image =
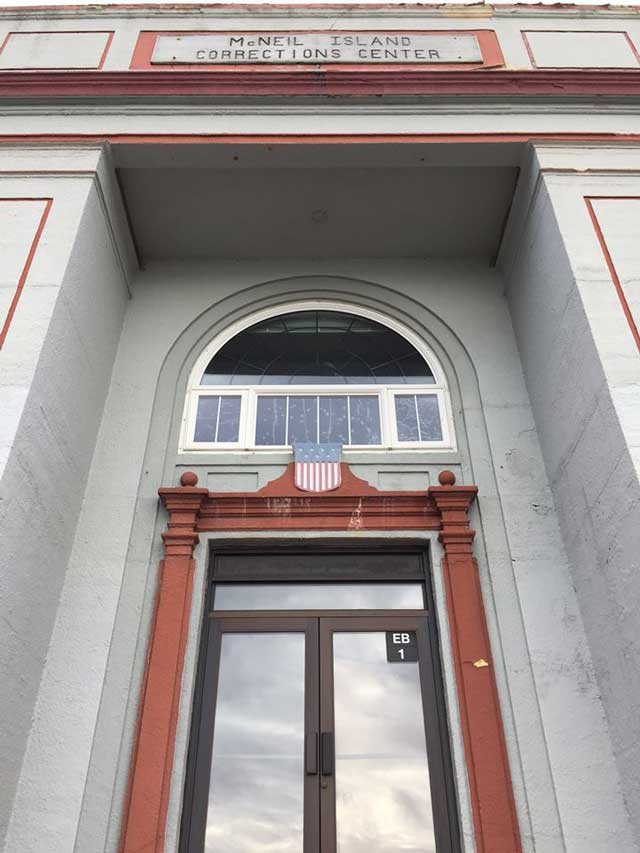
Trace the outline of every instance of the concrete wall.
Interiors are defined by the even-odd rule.
[[[614,67],[629,70],[639,66],[636,55],[640,40],[640,19],[635,8],[611,10],[590,8],[516,8],[471,5],[443,10],[413,6],[366,6],[336,9],[318,6],[292,12],[266,4],[249,12],[237,6],[144,8],[88,7],[80,13],[74,9],[0,9],[0,42],[9,35],[5,68],[0,67],[0,79],[21,61],[37,74],[39,56],[43,73],[53,63],[66,61],[72,69],[102,72],[129,71],[140,32],[148,31],[311,30],[360,30],[495,31],[508,71],[533,71],[537,62],[543,75],[551,62],[560,67],[569,61],[577,67]],[[98,100],[88,103],[80,99],[71,106],[55,104],[42,111],[19,101],[0,109],[0,134],[14,135],[219,134],[446,134],[601,134],[640,133],[640,116],[615,97],[589,98],[584,108],[577,109],[558,89],[558,97],[531,98],[522,109],[500,96],[471,99],[459,94],[454,99],[424,98],[411,105],[374,102],[356,105],[336,96],[324,101],[322,111],[291,98],[281,99],[276,106],[254,102],[251,111],[235,97],[213,98],[207,103],[150,95],[143,110],[123,99],[116,111]],[[89,32],[114,34],[104,57],[98,55],[105,38],[88,39]],[[608,49],[596,52],[584,46],[591,32]],[[25,37],[33,31],[44,34],[37,44]],[[69,47],[76,32],[77,48]],[[551,43],[542,33],[552,31]]]
[[[457,453],[354,454],[349,460],[357,474],[379,486],[432,478],[445,466],[479,487],[476,543],[524,848],[539,853],[631,853],[640,843],[637,709],[640,698],[638,675],[638,351],[619,295],[622,290],[632,316],[636,312],[637,232],[621,208],[595,203],[603,238],[617,267],[617,291],[583,196],[640,196],[638,156],[633,145],[589,153],[563,144],[537,152],[523,178],[498,274],[484,258],[456,263],[432,260],[284,261],[157,265],[136,276],[128,304],[126,282],[135,261],[107,155],[90,143],[68,148],[25,147],[0,151],[0,199],[54,199],[0,361],[0,406],[5,466],[1,507],[7,570],[1,574],[2,631],[0,813],[5,853],[96,853],[117,848],[165,518],[158,509],[157,487],[177,482],[181,470],[196,468],[203,484],[264,483],[281,473],[289,454],[179,455],[176,450],[187,376],[201,350],[226,325],[260,307],[328,295],[387,313],[420,334],[443,362],[451,387],[459,444]],[[549,101],[425,99],[417,103],[259,103],[89,103],[0,105],[0,135],[227,134],[640,134],[640,115],[619,101],[603,99],[583,109],[559,97]],[[623,32],[640,44],[638,11],[459,8],[450,16],[419,8],[319,9],[294,15],[266,7],[250,17],[236,9],[76,10],[0,11],[0,33],[57,32],[42,42],[11,36],[1,67],[56,63],[65,30],[114,32],[106,55],[98,55],[107,38],[63,38],[70,67],[126,70],[141,29],[495,29],[509,69],[576,61],[585,39],[561,40],[564,30]],[[175,851],[205,561],[205,544],[200,547],[166,850]],[[437,550],[434,572],[443,631],[443,650],[465,851],[473,849]],[[41,207],[2,221],[12,255],[0,276],[0,287],[12,292]],[[634,52],[616,36],[621,65],[633,68]],[[522,31],[555,31],[554,39],[530,37],[530,56]]]
[[[640,178],[622,171],[622,165],[638,168],[636,152],[581,149],[566,151],[541,147],[533,154],[519,207],[520,228],[515,230],[506,262],[509,298],[525,374],[545,461],[571,566],[571,574],[595,667],[594,675],[601,695],[624,796],[635,829],[636,845],[640,845],[640,675],[637,665],[640,652],[640,588],[637,581],[640,564],[640,509],[638,412],[640,397],[640,353],[584,199],[607,195],[612,201],[593,203],[602,216],[601,233],[611,244],[623,284],[634,290],[640,270],[638,218],[614,216],[617,203],[626,211],[625,197],[640,194]],[[593,779],[600,769],[593,766]]]
[[[187,375],[203,346],[226,324],[261,306],[297,299],[337,296],[354,304],[384,309],[422,335],[444,363],[452,389],[460,449],[456,454],[399,454],[391,463],[370,453],[351,457],[356,472],[375,483],[382,472],[415,467],[435,478],[442,465],[456,469],[461,479],[478,483],[481,493],[473,523],[479,528],[477,547],[525,851],[633,851],[584,631],[569,575],[499,275],[482,262],[373,261],[238,263],[150,268],[135,280],[135,299],[129,304],[61,600],[6,848],[8,852],[116,850],[157,571],[164,514],[158,515],[157,486],[177,481],[181,469],[197,467],[204,482],[212,473],[258,471],[260,483],[280,473],[289,455],[273,455],[268,466],[245,454],[176,456],[177,439]],[[167,850],[175,850],[192,671],[187,671]],[[443,643],[467,851],[472,849],[450,662]],[[189,660],[193,662],[202,599],[196,596]],[[52,790],[52,773],[66,784]],[[436,586],[441,589],[440,568],[436,563]]]
[[[0,752],[3,756],[0,784],[0,840],[4,837],[29,732],[33,721],[34,706],[65,575],[127,299],[122,271],[115,257],[105,211],[94,176],[101,152],[56,153],[45,166],[40,158],[36,165],[28,151],[2,152],[2,168],[27,169],[26,177],[0,177],[0,194],[4,197],[51,197],[53,203],[0,356],[0,404],[5,462],[1,483],[2,545],[0,644],[2,648],[0,706]],[[72,159],[76,174],[65,175]],[[14,242],[14,251],[21,251],[21,241]],[[2,238],[11,243],[11,231]]]
[[[637,50],[640,46],[640,21],[635,9],[570,9],[476,7],[469,5],[442,11],[429,8],[367,5],[336,10],[330,7],[298,10],[295,14],[266,5],[251,10],[250,16],[238,7],[177,7],[155,8],[152,14],[142,6],[129,10],[118,8],[72,10],[62,7],[44,12],[27,9],[0,9],[0,44],[9,37],[0,56],[0,71],[18,68],[47,70],[51,68],[125,70],[130,68],[139,34],[145,31],[217,31],[250,30],[275,31],[280,29],[295,30],[316,29],[333,31],[348,30],[492,30],[496,33],[507,69],[527,70],[552,67],[640,68]]]

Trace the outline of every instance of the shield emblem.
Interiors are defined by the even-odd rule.
[[[293,445],[294,455],[294,478],[295,486],[302,491],[313,492],[325,492],[337,489],[341,483],[341,467],[340,460],[342,444],[327,444],[297,443]]]

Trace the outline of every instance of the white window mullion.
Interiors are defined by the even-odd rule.
[[[422,440],[420,424],[418,407],[417,402],[417,398],[418,394],[414,392],[413,396],[415,416],[416,416],[416,426],[418,434],[418,441],[421,442]]]
[[[289,447],[289,396],[290,395],[286,394],[285,399],[285,445]]]
[[[219,394],[218,397],[218,406],[217,410],[215,430],[213,440],[216,444],[218,440],[219,427],[220,415],[222,405],[223,395]]]
[[[255,392],[249,389],[243,392],[241,404],[241,430],[239,435],[243,448],[253,447],[255,443],[256,413],[257,408]]]
[[[451,402],[446,389],[430,386],[419,387],[395,386],[386,387],[354,386],[340,390],[334,387],[298,386],[293,394],[288,388],[272,386],[267,389],[259,387],[226,387],[202,386],[192,389],[186,402],[182,424],[181,450],[193,450],[212,451],[246,448],[266,450],[270,445],[255,445],[258,401],[261,396],[276,396],[285,399],[284,416],[284,446],[290,445],[290,428],[289,423],[291,398],[300,395],[315,398],[316,424],[316,441],[320,443],[322,396],[347,397],[347,427],[346,446],[353,446],[353,412],[351,403],[353,396],[375,397],[378,403],[380,419],[380,444],[376,445],[377,449],[414,449],[425,448],[434,450],[455,447],[455,432]],[[431,395],[436,397],[442,432],[442,441],[434,441],[424,437],[421,429],[418,399],[419,395]],[[222,406],[227,396],[240,396],[240,422],[237,442],[218,443]],[[395,403],[395,399],[398,394],[412,396],[416,421],[417,441],[399,441]],[[199,402],[201,397],[214,396],[220,398],[214,426],[215,432],[207,442],[195,442],[195,434]],[[362,449],[368,446],[358,446]]]
[[[383,409],[383,421],[385,433],[382,438],[384,446],[391,447],[397,443],[397,428],[395,418],[395,396],[394,392],[388,389],[384,389],[381,394]]]

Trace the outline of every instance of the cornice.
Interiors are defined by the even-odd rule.
[[[147,71],[3,72],[0,76],[0,99],[24,100],[41,99],[82,99],[100,103],[107,99],[140,99],[173,97],[242,96],[277,96],[310,95],[372,97],[400,95],[409,96],[464,96],[468,98],[578,97],[591,98],[603,96],[636,97],[640,94],[640,70],[608,71],[563,70],[559,71],[522,71],[488,70],[474,71],[394,70],[284,69],[279,70],[189,71]]]
[[[444,3],[408,4],[400,2],[380,5],[352,4],[250,4],[234,5],[222,3],[173,5],[169,4],[77,4],[65,6],[30,6],[0,7],[0,19],[27,20],[99,20],[107,18],[128,19],[213,19],[248,18],[269,20],[306,18],[375,19],[399,18],[408,19],[445,18],[543,18],[547,19],[570,18],[639,18],[640,9],[636,7],[608,5],[575,5],[570,3],[493,5],[480,2],[450,4]]]

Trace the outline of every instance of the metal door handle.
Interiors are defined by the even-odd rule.
[[[324,776],[332,775],[334,771],[334,741],[333,732],[321,732],[320,754],[321,774]]]
[[[318,771],[318,763],[317,759],[318,747],[318,736],[317,732],[306,734],[305,743],[305,766],[307,775],[315,775]]]

